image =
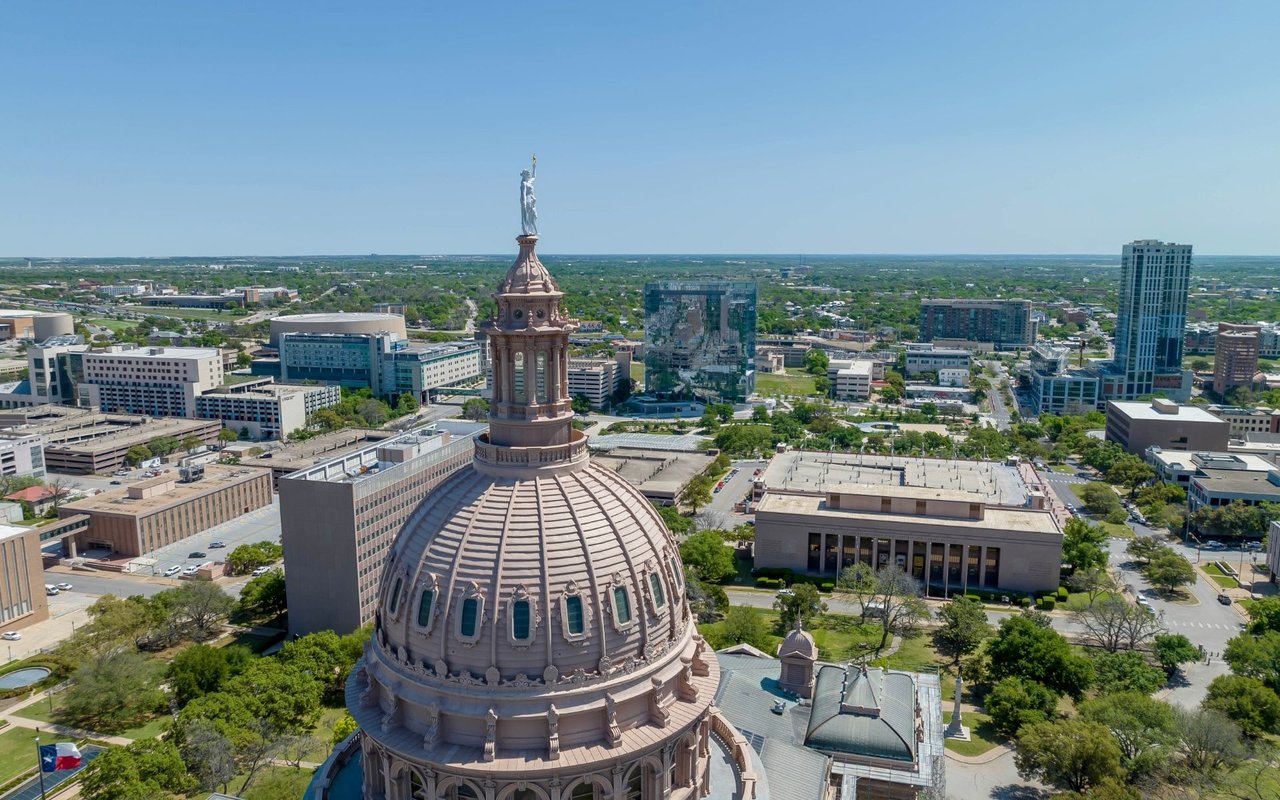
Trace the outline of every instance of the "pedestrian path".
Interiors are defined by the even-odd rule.
[[[1233,631],[1238,631],[1242,626],[1217,623],[1210,623],[1172,619],[1165,618],[1164,623],[1167,627],[1173,628],[1204,629],[1209,629]]]

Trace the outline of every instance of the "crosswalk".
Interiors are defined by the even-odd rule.
[[[1164,619],[1165,625],[1172,628],[1175,627],[1224,630],[1233,631],[1237,630],[1242,626],[1216,623],[1210,623],[1187,621]]]

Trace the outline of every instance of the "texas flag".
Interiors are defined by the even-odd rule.
[[[82,756],[76,745],[70,742],[39,746],[42,772],[49,772],[76,768],[82,765]]]

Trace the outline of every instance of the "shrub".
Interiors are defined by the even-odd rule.
[[[1024,597],[1019,598],[1018,604],[1024,608],[1028,608],[1031,606],[1032,602],[1030,597],[1022,596]]]
[[[756,586],[764,588],[782,588],[785,584],[782,578],[778,578],[760,577],[756,579]]]
[[[1064,602],[1069,599],[1069,592],[1067,586],[1060,586],[1057,591],[1057,600]]]
[[[827,592],[831,592],[834,590],[835,586],[834,582],[828,581],[824,581],[819,584],[820,591]]]
[[[1039,599],[1038,608],[1044,611],[1051,611],[1055,609],[1056,605],[1056,599],[1051,596],[1046,596]]]
[[[981,595],[977,593],[970,592],[965,594],[963,598],[976,602],[983,602],[983,599]]]
[[[792,577],[793,571],[787,568],[765,567],[753,569],[752,574],[757,577],[770,578],[779,578],[784,579]]]

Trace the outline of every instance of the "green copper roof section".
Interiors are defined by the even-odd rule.
[[[824,751],[911,763],[916,760],[915,710],[916,692],[913,678],[909,674],[856,667],[823,666],[818,673],[805,745]]]

